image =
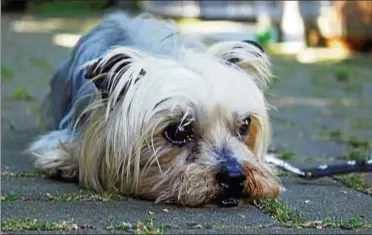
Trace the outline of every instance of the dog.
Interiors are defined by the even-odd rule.
[[[207,47],[200,42],[181,35],[174,24],[147,14],[131,17],[121,12],[113,12],[103,17],[100,23],[80,38],[67,61],[57,71],[51,81],[51,89],[42,106],[44,121],[47,131],[32,142],[27,150],[34,158],[35,167],[48,176],[78,182],[82,187],[99,192],[110,191],[156,202],[180,204],[191,207],[213,204],[223,207],[239,206],[243,198],[254,199],[265,197],[276,198],[281,190],[280,183],[273,169],[264,160],[271,137],[269,111],[270,106],[265,98],[265,92],[272,77],[271,64],[262,47],[254,41],[231,41],[217,42]]]

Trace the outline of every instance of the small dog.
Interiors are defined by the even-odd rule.
[[[46,126],[51,130],[31,144],[28,150],[35,158],[35,166],[48,176],[78,181],[82,186],[97,191],[113,191],[159,202],[177,203],[193,207],[213,203],[226,207],[237,206],[242,198],[276,197],[280,191],[280,184],[274,172],[264,159],[270,139],[269,107],[263,94],[272,75],[268,58],[261,47],[253,41],[238,41],[218,42],[208,48],[200,43],[180,35],[172,24],[145,14],[132,18],[123,13],[118,12],[107,15],[101,23],[81,38],[72,52],[72,56],[56,73],[51,82],[51,91],[46,100],[43,107]]]

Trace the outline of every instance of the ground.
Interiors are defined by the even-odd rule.
[[[1,22],[2,31],[1,104],[1,133],[2,137],[1,186],[2,232],[31,233],[36,230],[40,233],[67,233],[77,230],[82,233],[113,233],[117,232],[138,233],[187,233],[191,234],[226,233],[294,234],[299,233],[332,234],[355,233],[365,234],[372,233],[372,175],[357,174],[340,177],[306,181],[281,173],[281,179],[286,190],[278,200],[264,200],[247,203],[235,208],[226,209],[209,206],[202,208],[187,208],[132,199],[107,193],[98,195],[79,188],[76,184],[61,182],[44,178],[33,169],[31,159],[22,152],[30,141],[42,132],[38,128],[38,107],[48,90],[48,83],[52,74],[68,56],[71,46],[81,33],[86,31],[97,22],[98,17],[74,17],[64,18],[41,16],[36,17],[19,14],[3,14]],[[270,111],[273,124],[273,143],[271,148],[279,152],[281,157],[298,166],[306,166],[362,158],[372,144],[371,102],[372,96],[372,57],[365,55],[338,61],[329,61],[307,64],[299,63],[295,57],[272,55],[274,72],[277,77],[268,92],[268,100],[277,108]]]

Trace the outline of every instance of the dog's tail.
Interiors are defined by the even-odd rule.
[[[34,157],[34,161],[35,167],[43,173],[50,177],[55,177],[62,178],[66,180],[75,180],[78,175],[78,164],[77,160],[72,152],[72,144],[76,138],[67,128],[62,130],[58,130],[52,131],[40,137],[30,145],[28,149],[25,152],[32,155]]]

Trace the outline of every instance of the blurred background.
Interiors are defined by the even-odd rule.
[[[322,162],[328,162],[337,159],[354,159],[364,157],[366,152],[372,145],[372,105],[370,101],[372,97],[372,1],[183,1],[84,0],[2,0],[1,32],[2,65],[2,126],[4,131],[20,129],[23,134],[26,129],[35,131],[38,119],[39,105],[49,89],[48,84],[53,73],[68,57],[71,49],[82,35],[96,25],[105,13],[118,9],[125,11],[132,15],[144,12],[149,12],[159,17],[174,21],[182,33],[203,41],[208,45],[214,42],[224,40],[256,40],[264,46],[272,61],[274,73],[277,77],[268,92],[269,101],[280,111],[273,110],[271,115],[274,123],[274,142],[272,148],[293,153],[283,156],[288,160],[308,160]],[[19,148],[19,144],[15,144],[15,148]]]
[[[183,26],[185,32],[213,40],[240,39],[254,39],[268,47],[282,43],[283,52],[295,53],[306,47],[326,47],[363,52],[369,52],[372,48],[372,1],[211,1],[207,0],[193,1],[149,1],[127,0],[18,0],[2,0],[2,12],[19,12],[58,16],[69,15],[83,16],[94,13],[99,14],[109,10],[118,9],[124,10],[130,13],[149,12],[161,17],[174,19]],[[208,21],[207,25],[198,21]],[[234,22],[237,24],[227,24],[227,22]],[[219,24],[215,21],[224,21]]]

